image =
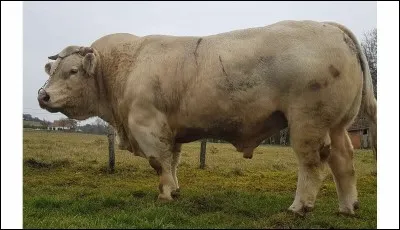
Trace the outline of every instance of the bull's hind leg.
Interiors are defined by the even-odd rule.
[[[171,193],[177,189],[173,174],[173,169],[172,165],[174,161],[172,133],[163,114],[153,111],[149,112],[142,108],[135,110],[135,114],[130,116],[128,120],[129,122],[129,127],[132,134],[142,151],[149,160],[150,165],[155,169],[160,177],[159,190],[160,192],[158,196],[159,200],[173,200]]]
[[[290,128],[291,142],[299,163],[297,188],[294,201],[290,207],[289,210],[301,215],[310,210],[313,209],[315,201],[323,179],[323,172],[327,157],[329,156],[330,146],[330,139],[328,133],[328,128],[311,118],[307,118],[310,120],[296,118],[291,121]]]
[[[177,172],[178,166],[180,162],[181,148],[181,144],[175,144],[172,153],[173,151],[172,166],[171,164],[172,169],[172,173],[174,181],[176,186],[176,190],[172,192],[172,196],[179,196],[179,192],[180,192],[177,175]]]
[[[339,202],[339,212],[350,215],[354,214],[354,209],[358,209],[358,202],[356,184],[356,179],[354,167],[353,162],[353,147],[350,139],[347,132],[344,128],[340,128],[331,131],[330,135],[332,140],[332,152],[328,162],[335,180],[336,186]]]

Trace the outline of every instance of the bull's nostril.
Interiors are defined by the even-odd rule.
[[[48,103],[50,99],[50,95],[48,94],[47,93],[47,92],[42,89],[40,91],[39,89],[38,95],[39,93],[38,97],[39,103]]]

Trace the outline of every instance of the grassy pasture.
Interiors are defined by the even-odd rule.
[[[106,136],[72,133],[37,131],[24,131],[23,143],[23,228],[377,228],[377,189],[376,166],[372,152],[368,150],[356,150],[355,161],[360,207],[355,217],[337,216],[338,204],[334,182],[328,168],[326,170],[327,175],[317,199],[314,211],[303,217],[298,217],[286,211],[293,201],[297,183],[297,162],[291,147],[261,146],[256,149],[253,159],[245,159],[230,144],[207,144],[206,170],[199,169],[199,157],[200,143],[196,142],[183,145],[181,163],[178,172],[178,176],[182,195],[173,203],[162,203],[155,201],[158,194],[158,177],[145,159],[137,157],[126,151],[116,150],[116,170],[114,174],[109,174],[107,169],[108,159],[108,145]]]

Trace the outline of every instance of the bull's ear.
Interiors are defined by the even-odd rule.
[[[52,64],[51,62],[50,62],[46,64],[45,67],[45,72],[49,75],[50,75],[50,71]]]
[[[95,54],[93,53],[87,53],[84,57],[82,61],[83,69],[91,76],[93,76],[95,73],[95,69],[97,64],[97,60]]]

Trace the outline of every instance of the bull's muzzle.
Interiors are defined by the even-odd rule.
[[[47,102],[48,103],[50,99],[50,97],[45,90],[41,88],[38,92],[38,96],[37,98],[40,106],[42,107],[46,106]]]

